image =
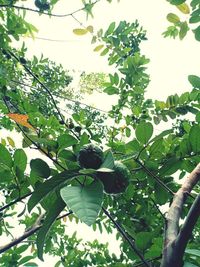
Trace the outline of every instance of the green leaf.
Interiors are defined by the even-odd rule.
[[[156,203],[159,205],[164,205],[167,201],[168,203],[169,198],[169,194],[162,186],[157,183],[156,182],[154,189],[155,187],[155,195]]]
[[[187,0],[171,0],[170,3],[174,5],[179,5],[185,2]]]
[[[38,185],[31,196],[28,202],[28,210],[29,212],[46,196],[52,191],[54,190],[63,183],[70,179],[71,179],[76,176],[78,176],[78,172],[67,170],[55,175],[50,179],[41,184]]]
[[[170,159],[166,161],[166,162],[159,170],[160,175],[163,176],[174,174],[180,167],[181,165],[181,160],[180,160],[176,158],[170,158]]]
[[[58,216],[63,209],[64,209],[66,205],[64,201],[62,200],[60,196],[59,196],[54,203],[51,204],[51,208],[49,210],[41,228],[40,229],[38,233],[36,241],[37,247],[38,258],[43,261],[43,249],[46,236],[50,229],[50,228],[55,221]]]
[[[151,137],[153,133],[153,127],[151,123],[149,122],[141,122],[137,127],[135,132],[137,140],[144,144],[146,144],[149,140]]]
[[[35,258],[33,257],[35,256],[26,256],[22,258],[21,258],[18,263],[20,265],[21,263],[21,265]]]
[[[105,31],[105,36],[107,36],[111,34],[111,32],[112,34],[115,28],[115,22],[112,22],[109,26],[106,32]]]
[[[188,78],[188,80],[194,88],[196,88],[200,89],[200,77],[199,77],[195,75],[189,75]]]
[[[96,173],[97,170],[95,169],[90,168],[88,169],[83,169],[79,170],[79,173],[87,175],[85,174],[92,174]]]
[[[193,152],[196,153],[200,152],[200,125],[193,125],[190,130],[189,135],[189,139],[192,149]]]
[[[88,30],[87,29],[77,28],[78,29],[73,29],[73,33],[80,36],[80,35],[84,35],[88,33]]]
[[[104,56],[109,52],[109,48],[105,48],[101,53],[100,56]]]
[[[59,148],[63,148],[61,149],[75,145],[78,142],[76,138],[71,135],[67,134],[62,134],[64,135],[59,136],[57,142],[58,140]]]
[[[111,86],[106,88],[105,87],[104,92],[107,93],[109,95],[118,94],[119,93],[119,89],[117,87]]]
[[[100,169],[105,168],[109,169],[113,169],[114,165],[114,158],[112,153],[110,150],[106,153],[104,161],[100,167]]]
[[[199,266],[192,264],[194,263],[185,262],[183,267],[199,267]]]
[[[30,164],[31,170],[34,174],[40,177],[47,178],[50,176],[51,171],[47,163],[41,159],[38,158],[36,159],[31,160]]]
[[[167,130],[165,130],[160,134],[151,139],[151,143],[157,140],[161,139],[165,136],[168,135],[174,131],[171,129]]]
[[[148,232],[141,232],[137,234],[136,237],[136,245],[140,250],[144,250],[148,248],[150,245],[152,241],[152,233]]]
[[[103,184],[99,181],[96,180],[89,185],[82,187],[84,186],[70,186],[62,188],[60,192],[62,198],[71,210],[76,214],[78,218],[89,226],[93,224],[98,216],[100,210],[102,205],[103,197]]]
[[[8,150],[1,144],[0,145],[0,163],[1,163],[9,167],[10,169],[12,166],[12,158]]]
[[[180,18],[175,14],[173,13],[169,13],[167,16],[167,20],[172,23],[176,23],[180,22]]]
[[[181,41],[185,36],[186,36],[187,32],[189,29],[187,22],[185,21],[186,22],[182,22],[180,25],[179,37]]]
[[[194,249],[186,249],[185,252],[193,256],[197,256],[200,257],[200,250]]]
[[[68,150],[63,150],[59,152],[58,156],[60,159],[60,157],[65,159],[66,160],[72,161],[76,161],[76,157],[74,153],[72,151]]]
[[[38,264],[37,264],[33,262],[30,262],[25,264],[24,263],[23,267],[38,267]]]
[[[17,149],[14,154],[13,156],[14,160],[14,167],[18,167],[23,173],[25,171],[27,163],[27,157],[23,149]]]

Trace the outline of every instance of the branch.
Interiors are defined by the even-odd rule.
[[[136,254],[141,260],[144,265],[148,267],[150,267],[149,263],[148,262],[143,256],[140,252],[135,245],[135,244],[128,236],[124,230],[119,224],[119,223],[114,220],[107,210],[103,207],[102,208],[103,211],[107,216],[113,223],[117,229],[124,238],[129,244],[130,246]]]
[[[183,257],[184,252],[188,242],[189,242],[190,237],[191,239],[192,232],[198,219],[200,215],[200,193],[196,198],[191,207],[189,211],[185,221],[180,231],[176,240],[176,246],[180,247],[179,248],[179,254]]]
[[[18,238],[15,239],[9,243],[4,246],[1,246],[0,249],[0,254],[17,245],[27,238],[31,236],[36,232],[42,227],[42,223],[41,223],[43,219],[44,215],[43,214],[39,216],[34,224],[28,229],[30,230],[25,231],[23,235]],[[74,212],[70,211],[69,212],[63,215],[60,216],[55,220],[59,220],[63,218],[64,217],[68,216]]]
[[[81,11],[85,10],[85,5],[84,7],[74,11],[70,13],[64,14],[54,14],[42,11],[39,10],[26,7],[14,5],[6,4],[1,4],[0,7],[9,8],[14,8],[16,9],[28,11],[37,13],[50,16],[54,17],[58,17],[60,18],[65,17],[72,16],[77,13]],[[97,0],[93,2],[92,5],[94,5],[101,0]]]
[[[191,173],[187,178],[181,187],[177,192],[174,197],[172,204],[170,207],[166,221],[167,222],[165,235],[164,242],[163,256],[162,260],[161,267],[166,267],[171,266],[182,267],[182,260],[184,251],[189,239],[189,237],[195,225],[197,218],[199,215],[199,210],[196,206],[199,202],[199,198],[197,198],[194,204],[193,204],[187,217],[184,226],[178,235],[179,229],[179,222],[184,204],[188,196],[192,190],[195,185],[199,182],[200,178],[200,163],[197,166]],[[188,232],[188,221],[192,223],[191,227],[190,232]],[[184,238],[182,233],[187,233],[187,236]],[[190,217],[195,213],[195,219]]]
[[[29,193],[28,193],[21,197],[14,200],[0,208],[0,212],[1,212],[9,207],[26,198],[32,194],[32,192],[31,192]]]
[[[143,168],[145,172],[155,179],[164,189],[172,195],[174,195],[174,192],[167,186],[154,174],[148,169],[146,168],[140,160],[136,158],[135,161]]]

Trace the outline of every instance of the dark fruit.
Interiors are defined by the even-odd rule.
[[[83,127],[77,126],[76,126],[74,130],[79,133],[81,132],[82,128]]]
[[[49,10],[50,8],[49,2],[48,4],[47,2],[40,0],[35,0],[35,6],[39,8],[41,12],[42,11]]]
[[[20,60],[19,58],[21,64],[26,64],[27,62],[25,58],[21,57],[20,56]]]
[[[119,162],[115,162],[115,165],[113,169],[115,171],[113,172],[98,173],[98,176],[97,176],[102,182],[104,186],[104,191],[109,194],[116,194],[120,193],[125,192],[125,191],[129,184],[130,174],[129,170],[127,168],[123,163]]]
[[[103,161],[103,152],[98,146],[91,144],[87,144],[82,147],[79,152],[77,158],[79,165],[83,168],[89,168],[98,169],[102,163]]]

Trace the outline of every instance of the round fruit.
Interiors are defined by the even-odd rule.
[[[120,193],[125,192],[125,191],[129,184],[130,177],[130,173],[126,166],[123,163],[119,162],[115,162],[115,165],[113,169],[115,171],[113,172],[98,173],[97,177],[101,180],[104,186],[104,191],[109,194],[116,194]]]
[[[84,145],[80,150],[78,154],[77,159],[79,163],[79,165],[83,168],[89,168],[98,169],[102,163],[103,161],[103,152],[98,146],[91,144],[86,144],[88,145]]]

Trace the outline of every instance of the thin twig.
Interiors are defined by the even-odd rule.
[[[6,209],[15,204],[21,201],[26,198],[32,194],[32,192],[30,192],[22,196],[21,197],[14,200],[0,208],[0,212],[1,212]]]
[[[174,195],[174,192],[167,186],[154,174],[147,168],[145,166],[139,159],[135,159],[136,162],[143,168],[145,172],[155,179],[164,189],[172,195]]]
[[[107,216],[113,223],[117,229],[128,243],[129,243],[130,246],[136,254],[141,260],[145,266],[150,267],[149,263],[145,259],[141,253],[137,248],[135,245],[135,244],[128,236],[124,230],[120,225],[119,223],[115,221],[107,210],[103,207],[102,208],[103,211]]]
[[[5,4],[1,4],[0,7],[7,8],[13,8],[17,9],[22,10],[33,12],[40,14],[47,15],[49,16],[61,18],[66,17],[72,16],[77,13],[81,11],[85,10],[85,6],[70,13],[64,14],[55,14],[42,11],[35,9],[31,9],[33,8],[26,7],[15,5]],[[93,2],[92,5],[94,5],[101,0],[97,0]]]

